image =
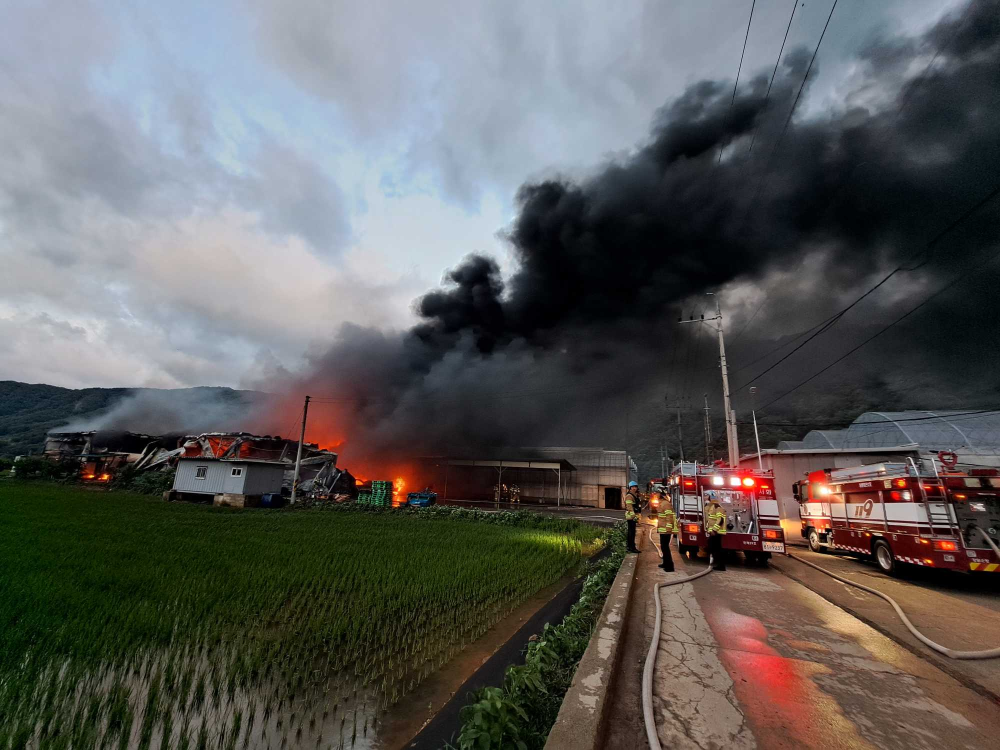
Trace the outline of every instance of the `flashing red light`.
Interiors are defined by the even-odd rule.
[[[955,541],[941,540],[933,540],[933,546],[935,550],[944,551],[957,551],[957,545]]]
[[[892,490],[894,491],[890,491],[889,495],[891,500],[897,501],[901,500],[901,493],[898,491]]]
[[[684,529],[686,533],[697,533],[700,531],[700,527],[696,524],[689,524],[685,525]]]
[[[763,537],[766,539],[780,539],[780,533],[778,530],[768,529],[763,530]]]
[[[755,480],[751,477],[744,477],[742,480],[742,484],[747,487],[753,487],[755,484]]]
[[[964,500],[968,497],[964,494],[957,493],[954,495],[955,499]]]
[[[684,486],[690,488],[695,487],[695,483],[696,484],[694,480],[685,480],[684,482]]]
[[[766,484],[761,484],[760,487],[762,489],[770,489],[770,485]]]
[[[929,566],[933,566],[934,565],[934,561],[931,559],[924,559],[924,563]]]
[[[893,483],[896,487],[905,488],[907,485],[907,481],[904,479],[896,479]]]

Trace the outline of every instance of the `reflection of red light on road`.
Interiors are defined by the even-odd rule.
[[[848,745],[864,745],[853,724],[844,717],[836,701],[817,686],[813,678],[829,672],[828,666],[801,658],[783,656],[769,644],[769,636],[779,636],[778,631],[771,630],[760,620],[734,612],[725,606],[706,606],[703,602],[703,611],[720,646],[719,657],[733,682],[734,692],[759,744],[785,747],[826,749],[830,746],[828,733],[814,731],[814,726],[823,725],[842,734]]]

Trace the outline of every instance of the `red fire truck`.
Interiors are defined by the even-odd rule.
[[[803,536],[814,551],[839,550],[873,557],[880,569],[889,574],[895,573],[898,563],[965,571],[993,572],[1000,570],[1000,555],[996,549],[1000,532],[1000,469],[938,469],[935,457],[925,459],[810,472],[807,479],[793,484],[793,493],[800,506]]]
[[[783,553],[785,549],[784,536],[779,519],[778,505],[774,489],[773,473],[687,463],[677,465],[668,480],[674,507],[677,511],[681,532],[678,540],[680,552],[693,556],[696,551],[708,544],[705,532],[705,507],[712,500],[717,500],[727,516],[727,532],[723,541],[723,549],[742,551],[750,563],[765,564],[773,552]]]

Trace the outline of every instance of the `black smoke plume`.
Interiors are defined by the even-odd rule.
[[[294,391],[324,397],[314,412],[345,437],[344,457],[461,451],[487,445],[535,445],[545,442],[620,445],[673,440],[662,398],[700,407],[701,392],[718,393],[712,339],[702,326],[677,326],[677,312],[713,310],[704,292],[719,291],[730,335],[738,407],[747,406],[744,383],[783,353],[750,367],[741,366],[829,315],[898,265],[909,267],[833,329],[759,382],[762,400],[774,397],[997,250],[998,202],[986,204],[928,249],[928,241],[1000,183],[1000,17],[997,3],[978,2],[947,17],[922,36],[879,40],[865,49],[840,109],[817,113],[804,106],[819,66],[812,69],[796,113],[787,120],[813,51],[801,49],[785,54],[770,94],[764,73],[741,87],[731,107],[731,82],[702,81],[656,113],[648,142],[579,181],[557,178],[526,184],[519,190],[517,217],[505,231],[517,265],[506,284],[494,259],[472,254],[415,304],[420,324],[398,335],[346,325]],[[902,405],[942,406],[997,399],[996,268],[988,265],[866,351],[771,410],[805,422],[843,408],[867,409],[866,392]],[[850,394],[836,406],[828,404],[830,392]]]

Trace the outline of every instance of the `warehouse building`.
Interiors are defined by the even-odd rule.
[[[901,463],[911,458],[946,451],[955,452],[961,465],[1000,467],[1000,411],[965,410],[961,411],[943,411],[865,412],[843,430],[813,430],[797,441],[781,441],[775,448],[762,450],[760,458],[764,469],[773,470],[782,523],[787,539],[800,539],[799,507],[792,494],[792,483],[801,480],[810,471],[894,462]],[[757,453],[741,456],[740,467],[756,470],[759,466]]]
[[[433,487],[443,500],[495,501],[508,502],[515,498],[524,503],[583,506],[618,509],[622,507],[622,495],[627,483],[637,477],[636,464],[624,451],[599,448],[543,447],[491,451],[473,455],[426,457],[418,460],[418,485]]]
[[[286,466],[285,462],[247,459],[222,459],[201,456],[179,458],[172,488],[165,496],[169,500],[192,499],[206,501],[210,500],[216,505],[225,505],[235,507],[254,507],[260,505],[263,497],[280,494]]]

